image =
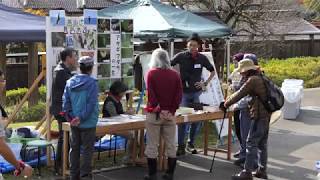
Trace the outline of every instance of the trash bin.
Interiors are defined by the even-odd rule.
[[[303,86],[304,82],[303,80],[293,79],[285,79],[282,85],[281,89],[284,95],[285,100],[284,105],[282,109],[282,114],[284,119],[296,119],[300,112],[301,102],[301,100],[303,96]]]

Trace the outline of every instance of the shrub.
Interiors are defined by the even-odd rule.
[[[14,122],[26,122],[37,121],[41,120],[44,115],[45,115],[46,109],[46,104],[43,102],[39,102],[38,104],[31,107],[29,107],[26,105],[25,104],[19,113],[18,113],[16,117],[16,121]]]
[[[320,57],[301,57],[297,58],[291,58],[284,60],[275,59],[267,60],[262,60],[260,61],[260,65],[264,71],[266,75],[272,79],[277,85],[281,86],[282,82],[286,79],[300,79],[304,80],[304,85],[307,89],[308,88],[320,87]]]
[[[300,79],[304,80],[304,88],[311,88],[320,87],[320,57],[297,57],[295,58],[290,58],[282,60],[283,59],[259,59],[259,64],[266,75],[271,79],[280,87],[285,78],[286,79]],[[231,67],[231,73],[234,68],[233,64]]]
[[[28,89],[26,88],[18,88],[18,89],[6,91],[6,102],[7,106],[12,106],[16,104],[20,101],[22,100],[23,96],[27,93]]]
[[[27,92],[29,90],[26,88],[17,88],[19,89],[10,90],[6,91],[6,105],[8,106],[12,106],[18,104],[22,99]],[[46,100],[46,88],[45,86],[41,86],[39,89],[39,100],[45,102]]]

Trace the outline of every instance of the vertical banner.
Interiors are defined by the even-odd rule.
[[[111,78],[121,78],[121,34],[119,33],[112,33],[111,36]]]

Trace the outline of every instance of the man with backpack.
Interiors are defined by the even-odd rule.
[[[246,144],[246,156],[245,161],[244,170],[237,174],[231,177],[234,180],[249,180],[253,179],[253,176],[260,178],[267,179],[267,175],[266,171],[267,167],[267,144],[269,132],[269,123],[271,115],[270,111],[266,109],[265,104],[268,100],[268,90],[265,81],[260,72],[258,66],[254,65],[253,61],[249,59],[245,59],[239,62],[239,66],[237,69],[241,74],[245,78],[247,78],[247,80],[241,88],[236,92],[229,97],[222,107],[224,111],[233,104],[237,102],[244,97],[248,95],[252,98],[249,102],[249,106],[251,122],[249,133]],[[257,170],[255,169],[258,152],[260,150],[259,165]]]

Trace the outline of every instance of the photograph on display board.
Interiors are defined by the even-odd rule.
[[[66,46],[69,47],[73,48],[74,46],[74,40],[73,35],[66,35]]]
[[[121,32],[129,33],[133,33],[133,20],[121,20]]]
[[[125,61],[132,60],[133,58],[133,52],[134,54],[133,48],[122,48],[121,51],[121,57],[123,61]]]
[[[50,10],[49,13],[50,20],[51,26],[64,26],[65,24],[65,11],[63,10]]]
[[[110,19],[98,19],[98,32],[101,33],[109,33],[110,31]]]
[[[106,78],[110,77],[110,69],[111,71],[110,66],[110,64],[100,64],[98,65],[97,78]]]
[[[127,85],[128,89],[130,89],[130,90],[134,89],[134,77],[124,77],[126,78],[122,78],[122,82]]]
[[[110,49],[105,49],[103,50],[98,50],[98,60],[97,58],[98,63],[110,63]]]
[[[84,12],[84,24],[87,25],[96,25],[97,23],[97,10],[85,9]]]
[[[67,21],[66,25],[64,29],[64,32],[67,34],[79,34],[84,32],[84,22],[83,18],[79,17],[67,17],[66,20]]]
[[[106,48],[110,47],[110,34],[98,34],[98,48]]]
[[[102,92],[109,91],[110,85],[111,87],[111,81],[112,83],[111,79],[98,79],[98,82],[99,92]]]
[[[121,37],[121,46],[123,47],[127,47],[127,48],[131,47],[132,49],[133,45],[133,34],[123,34],[122,32]]]
[[[122,69],[122,77],[126,77],[133,76],[133,67],[132,63],[123,63],[122,66],[121,71]]]
[[[96,36],[97,38],[97,33],[96,29],[88,29],[88,30],[85,34],[85,39],[84,44],[86,49],[91,50],[95,50],[97,48],[96,45],[97,44],[96,41],[97,43]]]
[[[74,47],[76,49],[82,49],[95,50],[96,48],[96,30],[92,29],[88,29],[87,28],[86,33],[75,34],[71,34],[73,35]]]
[[[112,19],[111,22],[111,32],[120,32],[120,20],[118,19]]]
[[[79,58],[85,56],[89,56],[93,58],[94,58],[95,54],[95,51],[81,51],[80,54]]]
[[[52,52],[54,63],[53,61],[52,65],[57,65],[60,61],[60,53],[65,49],[63,48],[52,48]]]
[[[52,32],[52,47],[65,47],[66,41],[66,37],[64,33],[62,32]]]

